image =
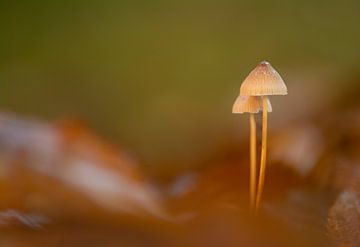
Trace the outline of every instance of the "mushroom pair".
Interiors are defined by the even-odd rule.
[[[261,203],[264,185],[266,168],[267,142],[267,126],[268,112],[272,112],[272,107],[268,96],[275,95],[287,95],[287,88],[283,80],[277,71],[268,62],[263,61],[248,75],[242,84],[240,89],[240,93],[233,106],[232,113],[250,113],[250,197],[250,208],[252,212],[258,213]],[[257,176],[256,147],[256,128],[255,115],[257,112],[262,111],[262,142],[260,166],[260,170],[258,180],[258,184],[256,185]]]

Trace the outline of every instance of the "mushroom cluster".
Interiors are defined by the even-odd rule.
[[[267,147],[267,126],[268,112],[272,112],[272,107],[268,96],[275,95],[287,95],[287,88],[283,80],[277,71],[268,62],[263,61],[253,70],[250,73],[243,82],[240,88],[240,94],[237,98],[233,106],[232,113],[250,113],[250,197],[250,210],[256,214],[258,213],[261,203],[265,179]],[[258,113],[262,110],[262,143],[261,152],[260,169],[257,184],[257,173],[256,150],[256,123],[254,114]]]

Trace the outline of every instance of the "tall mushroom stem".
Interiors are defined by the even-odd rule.
[[[258,189],[256,201],[255,212],[255,214],[259,214],[258,213],[261,203],[263,191],[265,179],[266,166],[267,146],[267,123],[268,119],[267,102],[267,96],[263,96],[262,98],[263,108],[262,137],[261,158],[259,178]]]
[[[250,113],[250,182],[249,186],[250,198],[250,210],[253,214],[256,201],[256,185],[257,171],[256,162],[257,164],[256,157],[256,128],[255,115],[252,113]]]

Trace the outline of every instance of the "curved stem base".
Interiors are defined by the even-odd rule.
[[[256,198],[256,185],[257,173],[256,146],[256,126],[255,115],[252,113],[250,113],[250,144],[249,142],[250,148],[250,182],[249,186],[250,202],[250,209],[251,213],[253,213],[255,208]]]
[[[257,215],[259,211],[261,204],[263,191],[265,180],[266,167],[267,149],[267,123],[268,119],[267,102],[267,96],[263,96],[262,99],[263,109],[262,130],[262,138],[261,157],[260,170],[259,177],[258,190],[256,199],[255,214]]]

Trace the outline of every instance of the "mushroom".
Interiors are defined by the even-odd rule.
[[[283,80],[277,71],[267,62],[263,61],[253,70],[250,73],[246,78],[242,84],[240,90],[240,96],[261,96],[262,98],[263,111],[262,130],[262,139],[261,158],[259,178],[256,200],[255,209],[255,213],[257,213],[260,207],[262,196],[265,178],[266,166],[267,134],[268,104],[268,96],[273,95],[287,95],[287,88]]]
[[[241,96],[239,95],[236,100],[234,104],[232,109],[232,113],[250,113],[250,144],[249,142],[250,148],[250,183],[249,187],[250,201],[250,211],[253,212],[255,207],[256,193],[256,179],[257,175],[256,154],[256,127],[255,114],[262,110],[262,103],[260,97],[254,96]],[[267,99],[267,108],[270,113],[272,109],[269,99]]]

